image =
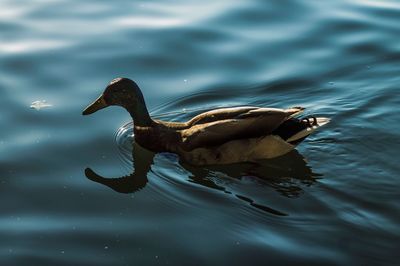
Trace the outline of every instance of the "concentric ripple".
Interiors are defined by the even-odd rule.
[[[119,153],[119,157],[125,166],[129,168],[129,170],[132,166],[132,151],[133,147],[132,144],[134,140],[134,131],[133,129],[134,125],[132,121],[131,121],[118,128],[118,129],[115,134],[115,141],[117,145]]]

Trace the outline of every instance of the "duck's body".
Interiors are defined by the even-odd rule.
[[[292,150],[299,143],[318,127],[329,122],[327,118],[298,119],[293,117],[305,109],[297,106],[287,109],[263,108],[250,106],[216,109],[198,115],[186,122],[182,123],[153,120],[149,115],[140,90],[134,81],[123,78],[113,80],[100,98],[86,109],[83,114],[89,114],[110,105],[120,105],[126,108],[135,120],[134,126],[135,140],[141,146],[155,152],[170,152],[178,154],[180,158],[189,163],[195,165],[226,164],[278,157]]]

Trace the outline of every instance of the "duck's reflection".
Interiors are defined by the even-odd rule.
[[[148,181],[147,174],[150,170],[153,163],[154,153],[143,148],[134,142],[133,153],[132,151],[133,163],[134,171],[129,175],[121,177],[115,178],[111,178],[103,177],[95,173],[92,169],[88,168],[85,169],[85,174],[87,178],[95,182],[97,182],[107,186],[116,191],[122,193],[132,193],[137,191],[145,187]]]
[[[262,161],[255,163],[246,163],[230,165],[203,167],[196,167],[181,162],[180,165],[189,172],[189,181],[212,189],[216,189],[232,195],[239,199],[248,203],[252,206],[264,211],[277,215],[286,215],[285,213],[257,203],[247,196],[237,194],[230,191],[226,186],[222,185],[225,182],[218,182],[218,177],[222,175],[237,179],[248,178],[254,178],[259,183],[273,188],[281,194],[287,197],[298,197],[303,191],[302,187],[312,185],[320,175],[313,173],[311,169],[307,164],[303,156],[295,150],[286,155],[278,158]],[[123,193],[133,193],[145,187],[148,181],[147,175],[151,168],[155,154],[134,143],[132,153],[134,170],[132,174],[117,178],[102,177],[89,168],[85,169],[85,174],[87,178],[95,182],[105,185],[118,192]]]

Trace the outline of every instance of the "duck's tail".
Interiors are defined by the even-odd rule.
[[[329,123],[330,119],[325,117],[316,117],[310,116],[312,117],[307,117],[300,120],[300,122],[303,124],[303,128],[299,131],[287,139],[287,142],[296,145],[299,143],[312,133],[318,128],[328,123]]]
[[[290,117],[293,117],[298,115],[302,113],[305,109],[304,107],[296,106],[297,107],[292,107],[286,110],[289,114],[290,112]]]
[[[301,119],[294,118],[290,118],[279,126],[273,133],[274,134],[279,136],[287,142],[293,145],[297,145],[318,128],[330,122],[330,118],[309,116]]]

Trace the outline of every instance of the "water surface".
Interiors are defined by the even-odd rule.
[[[234,1],[121,1],[114,3],[91,1],[14,1],[4,0],[0,12],[0,99],[2,132],[0,136],[0,240],[0,265],[248,265],[396,265],[400,234],[399,199],[400,184],[398,158],[400,143],[398,116],[400,76],[400,4],[396,1],[264,1],[260,0]],[[120,108],[109,108],[88,117],[81,116],[82,109],[99,95],[111,78],[125,76],[136,80],[142,89],[152,114],[168,120],[183,121],[203,110],[221,106],[254,105],[279,107],[304,106],[307,113],[330,117],[332,122],[302,143],[297,150],[283,157],[254,164],[198,168],[182,164],[174,154],[152,154],[144,150],[132,149],[128,114]],[[53,106],[39,110],[29,108],[32,102],[44,100]],[[136,150],[137,177],[129,177],[133,170],[132,152]],[[100,177],[115,178],[123,176],[129,178],[105,180]]]

